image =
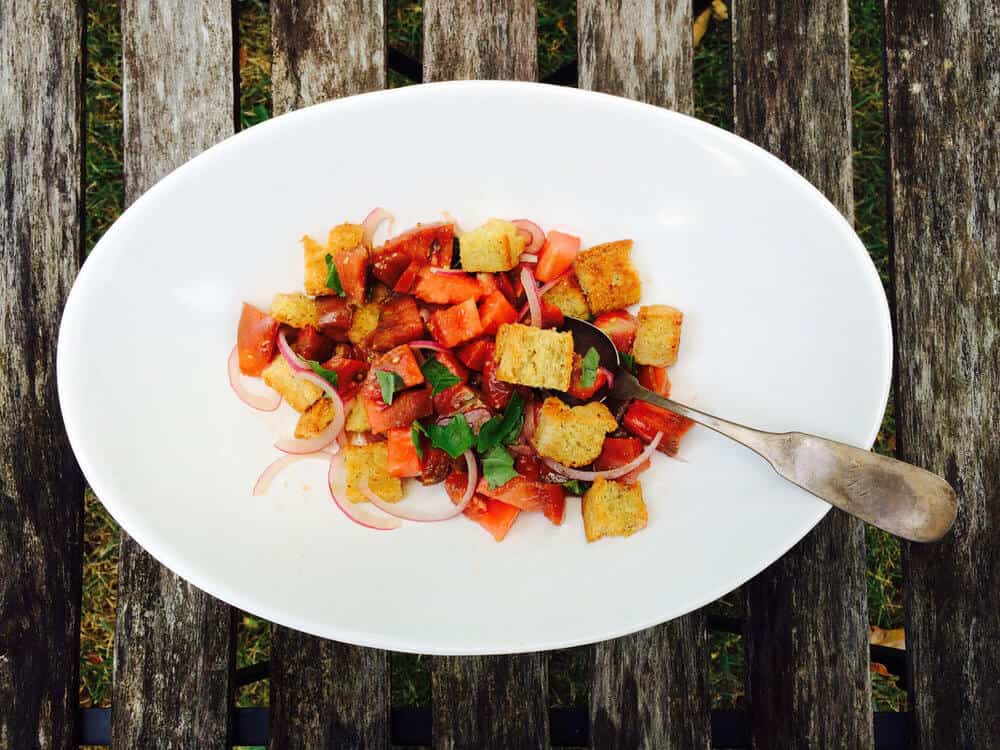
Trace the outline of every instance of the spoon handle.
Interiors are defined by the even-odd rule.
[[[925,542],[938,540],[952,527],[957,511],[957,497],[950,485],[937,475],[916,466],[836,441],[798,432],[772,433],[758,430],[714,416],[658,395],[642,387],[634,376],[622,371],[615,377],[614,396],[623,400],[636,398],[658,405],[712,429],[750,448],[767,460],[779,475],[842,510],[895,535],[912,541]]]

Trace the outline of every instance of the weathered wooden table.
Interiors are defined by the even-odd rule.
[[[635,635],[595,645],[590,711],[548,711],[546,654],[432,659],[432,707],[390,711],[388,655],[274,627],[270,710],[234,709],[234,612],[178,578],[126,537],[122,542],[112,710],[79,711],[77,698],[83,482],[63,433],[56,396],[54,361],[59,315],[81,261],[83,9],[74,0],[0,1],[0,357],[0,748],[69,747],[83,740],[128,748],[198,748],[267,741],[274,747],[378,747],[395,744],[513,748],[567,744],[606,747],[689,748],[715,746],[990,748],[1000,746],[1000,232],[1000,19],[988,0],[914,0],[886,3],[885,32],[896,348],[898,447],[902,457],[946,476],[959,491],[961,509],[954,533],[940,545],[906,548],[909,713],[872,716],[868,661],[864,536],[861,524],[834,511],[798,546],[745,587],[748,713],[709,711],[706,615],[701,611]],[[852,190],[847,0],[735,0],[732,9],[732,89],[736,131],[780,156],[805,175],[850,218]],[[166,172],[233,132],[236,108],[233,12],[230,0],[125,0],[123,7],[125,201],[131,202]],[[685,0],[579,0],[578,85],[689,112],[693,108],[691,9]],[[385,86],[388,72],[383,0],[272,0],[275,113]],[[423,81],[457,78],[536,78],[536,10],[532,0],[424,0]]]

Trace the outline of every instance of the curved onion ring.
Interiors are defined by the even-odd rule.
[[[373,246],[374,237],[379,227],[384,221],[388,221],[390,231],[395,217],[385,209],[380,207],[375,207],[367,216],[363,221],[363,225],[364,229],[363,233],[364,241],[369,247]]]
[[[433,341],[429,340],[418,340],[407,343],[407,345],[413,349],[424,349],[442,353],[449,353],[448,349]]]
[[[299,461],[304,459],[317,458],[327,459],[328,455],[323,452],[316,451],[311,453],[305,454],[286,455],[277,459],[267,466],[261,474],[254,486],[252,496],[260,496],[266,494],[274,478],[288,466]]]
[[[370,489],[367,483],[367,478],[362,478],[360,486],[361,491],[371,503],[386,513],[399,519],[421,522],[436,522],[448,520],[462,513],[474,496],[479,477],[478,468],[472,451],[468,450],[464,454],[468,469],[468,483],[465,493],[462,498],[454,508],[439,514],[416,511],[408,511],[394,507],[394,505],[383,500]]]
[[[550,281],[538,288],[538,296],[540,298],[566,277],[569,273],[573,272],[571,267]],[[529,311],[529,307],[526,303],[519,311],[519,319],[523,318]]]
[[[528,253],[523,253],[518,260],[522,263],[531,264],[536,264],[539,259],[537,255]]]
[[[238,397],[249,406],[260,411],[275,411],[281,403],[282,397],[278,392],[273,390],[268,394],[255,394],[246,389],[239,363],[238,347],[234,346],[227,363],[227,367],[230,385]]]
[[[522,253],[537,254],[544,244],[545,239],[545,235],[541,228],[536,224],[526,219],[521,219],[510,222],[522,233],[528,235],[529,240]]]
[[[346,419],[346,412],[343,402],[335,388],[326,380],[318,376],[307,367],[288,345],[284,332],[280,332],[278,338],[279,351],[292,369],[295,377],[313,383],[332,401],[334,415],[329,425],[318,436],[307,439],[287,438],[278,441],[274,446],[284,452],[294,454],[306,454],[320,450],[331,444],[343,430]]]
[[[368,513],[366,509],[358,507],[350,501],[339,497],[339,492],[335,490],[334,485],[336,478],[336,470],[342,462],[341,455],[331,455],[328,472],[328,486],[332,500],[343,513],[352,521],[365,528],[382,531],[387,531],[399,528],[401,524],[398,519],[390,516],[378,516]]]
[[[524,289],[531,320],[531,325],[540,328],[542,325],[540,296],[535,278],[529,267],[525,266],[521,269],[520,279]]]
[[[620,467],[603,471],[582,471],[567,467],[547,457],[541,457],[544,463],[559,474],[568,478],[584,481],[593,481],[601,477],[608,479],[615,479],[625,475],[637,468],[651,457],[663,437],[663,432],[657,432],[653,439],[639,455],[627,464]]]
[[[604,374],[607,380],[607,383],[605,387],[609,390],[613,389],[615,378],[614,374],[608,369],[603,367],[599,367],[597,371]]]

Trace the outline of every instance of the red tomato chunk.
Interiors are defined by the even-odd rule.
[[[252,305],[244,303],[238,327],[237,344],[241,372],[246,375],[259,376],[274,357],[279,323],[268,315]]]
[[[622,421],[623,427],[647,443],[653,439],[657,432],[663,432],[664,436],[656,449],[671,456],[676,455],[681,437],[695,424],[691,420],[660,407],[635,399],[629,406]]]
[[[452,348],[460,344],[483,335],[483,330],[479,315],[474,299],[468,297],[464,302],[435,312],[431,317],[429,326],[435,339],[445,347]]]
[[[600,314],[592,323],[607,334],[614,344],[617,350],[621,352],[630,353],[634,342],[638,325],[637,319],[625,310],[617,310]]]
[[[422,471],[421,461],[418,455],[413,441],[410,427],[397,427],[388,430],[387,456],[388,454],[387,470],[390,475],[398,477],[415,477],[421,475]]]
[[[378,325],[371,338],[371,348],[376,351],[383,351],[419,339],[424,335],[425,327],[416,303],[411,296],[398,296],[389,299],[382,305]]]

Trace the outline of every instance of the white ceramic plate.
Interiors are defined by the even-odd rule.
[[[396,230],[451,212],[467,229],[492,216],[529,219],[581,235],[586,245],[627,237],[635,239],[633,258],[644,280],[644,302],[673,304],[686,312],[680,358],[671,372],[675,398],[735,420],[773,430],[801,429],[868,448],[876,436],[889,388],[891,336],[887,303],[875,269],[847,221],[806,181],[760,149],[726,132],[687,117],[623,99],[532,84],[465,82],[410,87],[332,102],[279,117],[227,140],[175,171],[138,200],[106,234],[84,265],[65,309],[58,349],[59,396],[71,444],[94,491],[128,533],[169,568],[224,601],[282,624],[341,641],[405,651],[442,654],[500,653],[556,648],[619,636],[678,616],[723,595],[774,561],[819,521],[829,506],[778,478],[756,455],[700,427],[683,441],[680,461],[659,457],[642,479],[650,526],[632,538],[585,543],[578,501],[569,501],[564,526],[555,528],[539,514],[524,514],[501,545],[465,518],[442,524],[410,524],[390,534],[363,530],[343,517],[325,492],[323,463],[303,461],[287,470],[264,498],[250,495],[259,471],[277,455],[272,440],[295,424],[291,409],[263,417],[236,400],[225,373],[242,299],[267,307],[273,292],[302,289],[301,234],[323,237],[332,224],[361,219],[376,204],[396,212]],[[427,503],[442,502],[443,488],[425,489]]]

